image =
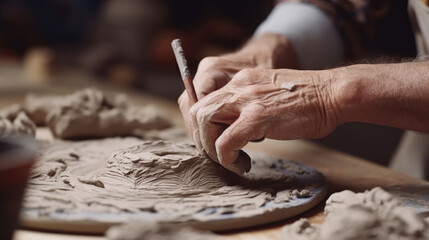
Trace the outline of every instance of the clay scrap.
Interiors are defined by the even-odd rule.
[[[36,130],[36,125],[18,105],[14,105],[10,107],[0,111],[0,136],[21,135],[25,135],[34,137]]]
[[[299,240],[327,240],[331,239],[344,240],[360,239],[361,240],[382,240],[386,239],[401,240],[418,240],[429,239],[429,221],[424,219],[416,214],[412,209],[403,206],[390,194],[380,188],[376,188],[362,193],[354,193],[350,191],[344,191],[332,194],[326,203],[325,212],[326,220],[321,224],[312,224],[306,219],[301,219],[283,229],[283,235],[284,239]]]
[[[99,106],[103,104],[118,107],[126,107],[127,98],[123,95],[107,95],[95,88],[86,88],[67,95],[42,95],[28,94],[25,99],[23,107],[31,119],[39,126],[45,126],[47,123],[46,118],[50,111],[67,106]]]
[[[122,95],[107,96],[97,89],[92,88],[88,88],[66,96],[37,96],[31,95],[27,96],[24,106],[24,108],[31,118],[39,125],[47,125],[55,137],[63,139],[71,139],[98,138],[114,136],[130,136],[138,134],[136,131],[156,130],[166,129],[172,125],[154,106],[134,106]]]

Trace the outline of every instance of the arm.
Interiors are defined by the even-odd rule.
[[[221,88],[229,82],[236,73],[243,69],[250,68],[264,68],[268,69],[287,68],[295,69],[300,67],[305,69],[312,68],[323,68],[327,66],[336,64],[343,58],[343,48],[341,40],[332,23],[329,19],[322,11],[315,7],[304,3],[279,3],[264,23],[259,27],[254,36],[244,47],[237,51],[232,53],[217,57],[207,57],[201,61],[194,79],[194,85],[198,99],[202,98],[208,94]],[[193,137],[193,131],[189,121],[189,110],[191,106],[187,95],[185,92],[179,97],[178,102],[188,131]]]
[[[277,70],[255,69],[246,69],[241,71],[224,87],[212,93],[193,106],[191,110],[191,121],[194,132],[194,141],[208,151],[209,155],[218,159],[223,165],[227,166],[234,162],[238,155],[238,150],[246,145],[248,141],[263,137],[282,140],[319,138],[327,135],[331,132],[340,124],[346,122],[365,122],[425,132],[429,132],[429,62],[414,62],[412,63],[369,65],[357,65],[329,70],[317,71],[301,71],[282,69]],[[291,83],[295,86],[289,90],[282,87],[286,83]],[[220,124],[228,126],[225,130]]]
[[[339,103],[339,110],[342,115],[343,121],[350,122],[364,122],[383,125],[410,130],[429,132],[429,62],[416,62],[392,64],[357,65],[341,68],[335,70],[336,85],[334,91]]]
[[[344,47],[343,40],[339,32],[327,14],[317,7],[307,3],[287,2],[282,2],[275,7],[268,17],[257,29],[255,35],[257,36],[263,33],[276,33],[288,39],[293,47],[297,56],[299,69],[322,69],[334,66],[341,62],[344,57]]]
[[[377,0],[358,0],[360,1],[351,0],[278,0],[279,2],[292,3],[297,2],[301,4],[307,4],[322,10],[330,19],[343,38],[345,49],[345,56],[350,59],[359,59],[365,56],[368,50],[372,47],[371,44],[377,38],[377,34],[385,34],[385,31],[380,31],[377,27],[378,21],[393,13],[394,15],[389,17],[402,19],[404,23],[409,20],[407,16],[407,1]],[[403,8],[398,16],[398,11],[393,10],[394,7],[399,8],[397,7]]]

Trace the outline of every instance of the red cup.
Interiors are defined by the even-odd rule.
[[[17,225],[20,209],[25,188],[30,170],[35,160],[37,151],[35,141],[31,139],[23,137],[0,137],[0,240],[8,240],[12,239],[14,231]]]

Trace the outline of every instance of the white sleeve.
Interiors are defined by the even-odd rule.
[[[255,33],[255,36],[265,33],[276,33],[285,36],[291,43],[297,55],[300,69],[322,69],[333,66],[341,62],[344,56],[344,45],[343,40],[329,17],[323,11],[316,7],[309,4],[303,3],[282,2],[277,4],[266,20],[259,26]]]

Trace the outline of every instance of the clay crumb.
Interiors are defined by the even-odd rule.
[[[282,89],[285,89],[289,91],[293,91],[294,87],[295,89],[295,84],[290,82],[284,82],[286,83],[282,83],[281,86]]]
[[[310,191],[306,189],[301,189],[303,190],[294,190],[292,191],[292,195],[294,195],[299,198],[307,198],[311,196],[311,192]]]
[[[93,185],[100,188],[105,188],[104,183],[99,180],[94,177],[78,177],[78,181],[85,184]]]
[[[354,239],[367,240],[382,240],[386,239],[405,240],[418,240],[429,239],[429,226],[428,221],[416,214],[411,208],[401,206],[400,202],[389,193],[380,188],[376,188],[362,193],[355,193],[348,190],[332,194],[326,202],[325,212],[326,220],[321,224],[316,224],[310,223],[308,219],[301,219],[290,225],[283,228],[283,239],[298,240],[326,240],[330,239],[343,240],[350,240]]]

